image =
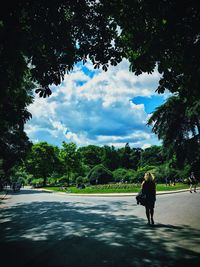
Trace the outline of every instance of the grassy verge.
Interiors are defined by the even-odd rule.
[[[46,189],[59,192],[74,193],[90,194],[95,193],[130,193],[139,192],[140,190],[140,185],[134,184],[108,184],[110,185],[105,185],[89,186],[83,189],[79,189],[75,187],[68,187],[64,188],[58,187],[48,187],[42,189]],[[190,187],[186,184],[178,183],[174,186],[166,186],[162,184],[157,184],[156,189],[158,191],[178,190],[183,189],[187,189]]]

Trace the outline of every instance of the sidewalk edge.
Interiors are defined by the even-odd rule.
[[[79,196],[96,197],[128,197],[128,196],[132,197],[137,195],[138,193],[104,193],[89,193],[91,194],[83,193],[75,193],[61,192],[57,192],[52,190],[44,189],[38,189],[36,190],[46,191],[50,193],[59,194],[67,196]],[[160,191],[155,194],[157,195],[171,194],[176,193],[189,192],[189,189],[179,189],[181,190],[165,191]],[[198,186],[197,190],[199,190],[200,189]]]

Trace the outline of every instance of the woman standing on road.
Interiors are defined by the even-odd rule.
[[[190,186],[190,193],[192,193],[192,189],[194,186],[194,192],[196,192],[197,181],[194,175],[194,172],[191,172],[191,174],[189,178]]]
[[[149,172],[146,172],[144,176],[144,180],[142,183],[142,193],[146,195],[146,200],[145,204],[146,216],[148,220],[148,224],[150,225],[151,223],[153,226],[154,222],[154,218],[153,220],[154,213],[154,209],[156,198],[156,185],[154,180],[154,176]]]

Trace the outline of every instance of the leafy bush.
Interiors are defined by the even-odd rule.
[[[92,168],[88,174],[87,178],[89,179],[90,183],[94,185],[97,184],[106,184],[112,181],[113,180],[113,176],[112,172],[107,169],[101,164],[99,165],[97,165],[93,168]]]
[[[124,180],[125,177],[127,173],[127,169],[121,168],[119,168],[115,170],[111,173],[113,173],[113,177],[115,182],[119,182],[123,180]]]
[[[57,184],[57,180],[59,179],[56,178],[50,177],[47,179],[47,183],[49,186],[53,186]]]
[[[40,178],[36,179],[33,179],[30,184],[34,187],[39,187],[43,186],[44,179]]]
[[[161,165],[156,167],[155,169],[155,173],[156,181],[161,183],[165,183],[165,179],[170,177],[171,175],[170,173],[168,164],[163,164]]]
[[[16,166],[11,169],[10,180],[12,182],[19,182],[25,184],[30,184],[31,180],[33,179],[33,175],[29,174],[25,169],[23,166]]]
[[[83,177],[83,181],[86,185],[87,183],[88,185],[89,181],[88,177]]]
[[[181,170],[177,170],[177,175],[178,177],[177,178],[185,180],[183,179],[186,179],[187,181],[191,171],[191,166],[189,165],[185,165],[183,169]]]
[[[127,169],[127,172],[124,178],[125,181],[128,182],[136,182],[137,180],[137,172],[134,170],[129,169],[128,171]]]
[[[57,179],[57,178],[61,176],[59,172],[56,171],[52,172],[52,173],[50,177],[53,178]]]
[[[26,181],[25,179],[25,184],[28,185],[30,185],[32,180],[33,180],[33,175],[32,174],[28,174],[27,177]]]
[[[80,176],[79,175],[76,179],[76,184],[79,184],[84,182],[84,177]]]
[[[186,165],[183,169],[179,170],[172,167],[167,163],[156,167],[155,169],[155,173],[156,179],[158,182],[165,183],[165,179],[167,178],[168,180],[175,181],[175,180],[179,181],[183,181],[183,180],[188,178],[191,168],[189,165]]]
[[[64,185],[65,184],[69,184],[69,180],[68,176],[65,175],[60,178],[59,179],[59,184]]]
[[[129,169],[119,168],[114,171],[113,172],[114,181],[117,182],[134,182],[136,179],[137,172],[133,170]]]
[[[156,166],[151,165],[147,165],[139,168],[138,169],[137,171],[141,171],[145,173],[146,172],[153,172],[156,167]]]

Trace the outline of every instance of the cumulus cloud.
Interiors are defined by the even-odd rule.
[[[146,74],[136,76],[128,70],[129,64],[127,61],[123,60],[118,66],[109,68],[107,72],[99,70],[95,71],[90,61],[83,65],[78,63],[71,74],[65,75],[64,81],[58,86],[52,86],[53,95],[47,99],[40,98],[36,95],[34,103],[30,105],[29,110],[32,114],[33,118],[26,124],[26,132],[32,140],[45,140],[53,144],[61,145],[62,141],[74,142],[79,146],[84,146],[89,144],[122,146],[127,142],[133,146],[144,147],[158,142],[156,136],[151,133],[151,129],[145,125],[149,116],[145,111],[143,104],[133,104],[132,99],[137,96],[142,96],[149,97],[156,94],[155,91],[158,85],[159,75],[157,71],[150,75]]]

